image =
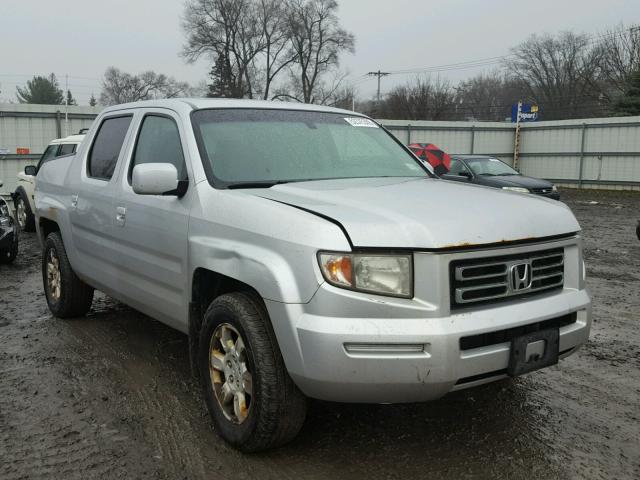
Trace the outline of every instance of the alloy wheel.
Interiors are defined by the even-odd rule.
[[[209,357],[209,368],[212,386],[217,401],[226,418],[236,424],[241,424],[247,419],[253,402],[253,376],[249,369],[249,364],[244,341],[238,330],[228,323],[221,323],[215,330],[210,340]]]
[[[61,276],[59,260],[54,249],[49,249],[47,256],[46,270],[47,278],[47,284],[50,297],[53,301],[57,301],[61,295]]]
[[[26,206],[24,200],[20,197],[17,202],[16,209],[16,213],[17,221],[20,227],[24,229],[27,223],[27,219]]]

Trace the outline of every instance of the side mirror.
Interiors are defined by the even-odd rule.
[[[36,176],[37,172],[37,168],[36,167],[32,165],[27,165],[29,166],[25,166],[24,171],[25,174],[31,176]]]
[[[470,172],[463,170],[458,173],[459,176],[466,177],[467,179],[471,179],[472,176],[471,176]]]
[[[181,193],[181,183],[178,179],[178,172],[174,165],[167,163],[147,163],[134,166],[132,174],[132,187],[135,193],[142,195],[168,195],[183,196],[184,192]]]

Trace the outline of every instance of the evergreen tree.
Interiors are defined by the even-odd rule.
[[[214,65],[209,75],[212,80],[208,87],[207,97],[214,98],[243,98],[242,92],[238,92],[238,88],[235,76],[229,60],[229,55],[222,51],[218,56]]]
[[[64,92],[59,87],[55,74],[52,73],[49,77],[35,76],[32,80],[28,81],[26,87],[16,87],[17,92],[16,97],[20,103],[43,104],[48,104],[59,105],[64,103]]]
[[[66,104],[69,105],[77,105],[77,103],[70,91],[71,90],[67,90],[66,100]]]
[[[627,89],[624,95],[619,99],[614,108],[614,115],[619,116],[629,116],[640,115],[640,69],[632,74],[629,80]]]
[[[89,105],[93,107],[97,105],[97,100],[95,98],[94,94],[92,93],[89,101]]]

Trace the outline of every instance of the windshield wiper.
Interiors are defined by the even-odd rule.
[[[240,189],[263,188],[270,188],[276,185],[285,184],[291,182],[286,180],[282,180],[278,181],[263,181],[247,182],[243,182],[233,183],[226,186],[227,189]]]

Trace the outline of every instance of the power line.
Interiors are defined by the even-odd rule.
[[[393,70],[389,70],[388,73],[395,74],[428,73],[436,73],[448,71],[469,69],[498,64],[511,57],[518,56],[514,53],[510,53],[504,55],[489,57],[461,62],[439,65],[428,67],[413,68]],[[640,25],[636,25],[619,31],[615,31],[602,34],[595,33],[586,36],[588,46],[589,45],[608,38],[613,38],[617,36],[622,36],[629,32],[640,31]]]

